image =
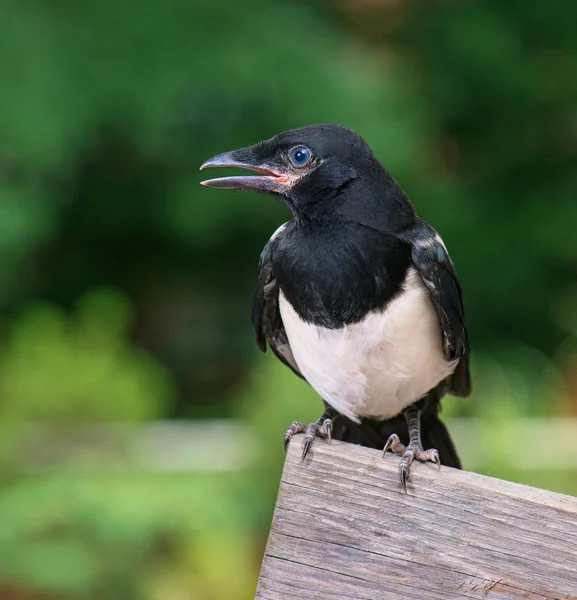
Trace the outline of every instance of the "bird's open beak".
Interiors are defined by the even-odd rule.
[[[203,185],[209,187],[242,190],[249,190],[267,192],[279,192],[284,184],[288,182],[288,176],[276,172],[264,165],[254,164],[257,162],[252,159],[250,149],[246,148],[220,154],[209,159],[200,166],[200,170],[207,168],[220,167],[243,168],[263,174],[259,176],[238,176],[224,177],[207,180],[200,182]]]

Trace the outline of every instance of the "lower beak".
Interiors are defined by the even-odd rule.
[[[209,159],[200,166],[200,171],[206,168],[225,167],[246,169],[263,174],[259,176],[234,176],[211,179],[200,182],[203,186],[218,188],[242,190],[249,190],[265,192],[275,192],[280,191],[280,185],[287,182],[288,178],[284,175],[278,174],[264,166],[252,164],[250,160],[245,159],[243,155],[247,152],[243,149],[220,154]]]

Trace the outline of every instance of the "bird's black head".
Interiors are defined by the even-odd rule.
[[[260,191],[278,195],[289,207],[297,220],[340,215],[344,218],[365,221],[383,220],[395,215],[403,221],[414,218],[414,210],[399,186],[378,161],[368,145],[359,135],[347,128],[333,124],[322,124],[303,127],[287,131],[252,146],[220,154],[204,162],[200,168],[219,167],[239,167],[259,172],[261,176],[236,176],[213,179],[201,182],[205,186],[231,189]]]

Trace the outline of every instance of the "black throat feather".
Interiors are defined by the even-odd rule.
[[[304,321],[329,328],[337,328],[360,321],[372,310],[383,309],[401,291],[410,263],[410,246],[395,236],[352,222],[335,220],[331,221],[290,222],[274,245],[272,254],[275,276],[281,290],[289,302]]]

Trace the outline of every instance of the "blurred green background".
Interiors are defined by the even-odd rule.
[[[349,0],[317,2],[173,0],[0,1],[0,600],[64,599],[93,600],[245,600],[253,596],[283,461],[281,436],[292,419],[316,419],[322,406],[316,395],[271,356],[257,353],[249,319],[258,255],[271,233],[289,216],[272,198],[200,188],[199,163],[215,153],[253,143],[288,128],[316,122],[337,122],[359,131],[409,194],[422,216],[443,234],[462,280],[473,348],[474,395],[468,400],[446,398],[444,412],[467,469],[577,495],[577,46],[577,5],[569,0],[456,2]]]

